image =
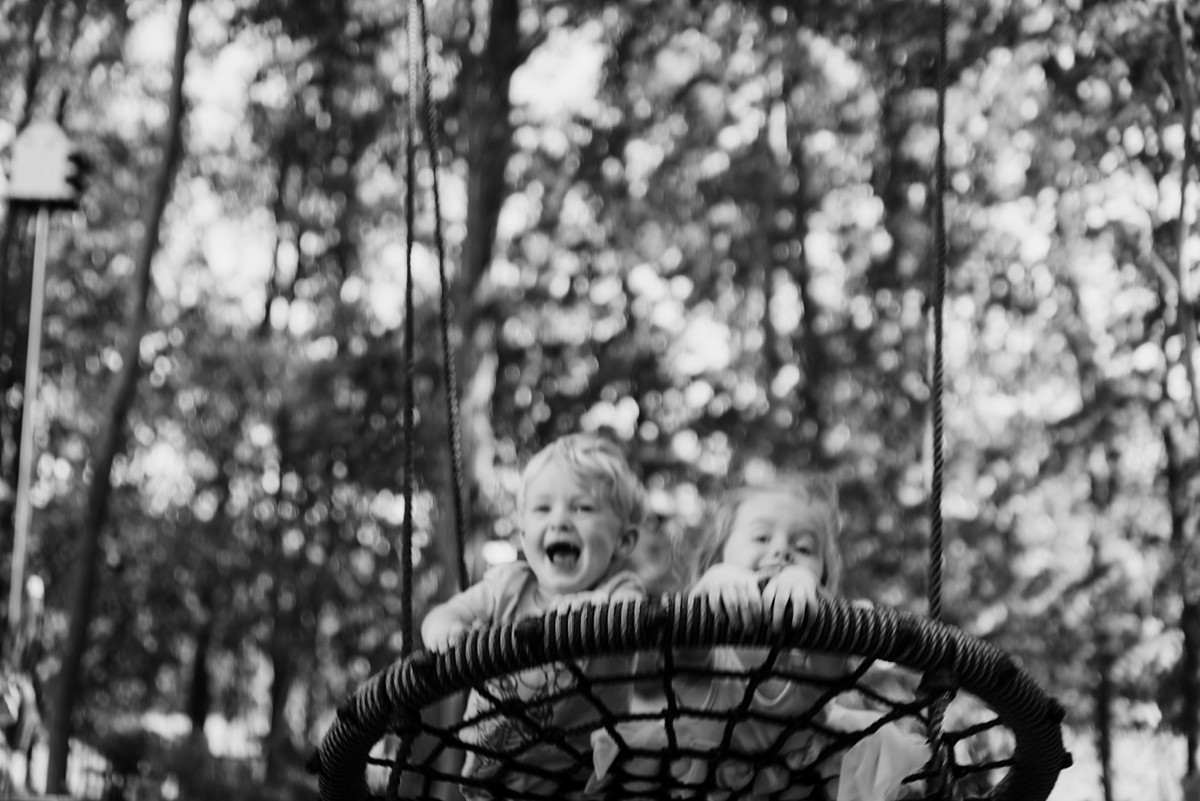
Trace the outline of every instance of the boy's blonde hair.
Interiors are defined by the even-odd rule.
[[[820,519],[823,524],[820,532],[823,564],[822,585],[832,592],[838,592],[842,573],[842,560],[837,541],[842,525],[837,486],[833,480],[823,475],[808,473],[796,473],[779,476],[769,483],[745,486],[728,491],[718,502],[697,542],[688,577],[688,587],[692,586],[708,569],[722,560],[722,552],[731,535],[738,512],[743,505],[765,496],[782,494],[789,495],[823,512]]]
[[[571,434],[559,438],[542,449],[531,458],[521,473],[517,497],[517,511],[523,513],[527,499],[527,489],[532,479],[557,458],[579,482],[589,485],[599,483],[604,493],[597,496],[607,499],[623,524],[635,528],[642,523],[645,512],[644,489],[622,451],[614,442],[596,434]]]

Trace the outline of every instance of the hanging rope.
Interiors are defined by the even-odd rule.
[[[417,64],[412,54],[418,45],[416,27],[408,25],[408,80],[409,88],[405,126],[405,221],[406,235],[404,359],[405,381],[403,418],[403,499],[404,503],[401,545],[401,581],[408,600],[402,607],[402,657],[411,654],[415,643],[413,613],[413,516],[412,512],[415,478],[414,440],[415,436],[415,313],[412,260],[415,243],[416,155],[417,106],[414,94],[417,78]],[[410,3],[410,24],[412,11]]]
[[[935,162],[934,215],[935,258],[932,286],[933,347],[931,371],[932,397],[932,471],[929,503],[930,522],[928,593],[929,617],[938,622],[942,616],[942,573],[944,554],[942,506],[944,461],[944,413],[943,406],[944,384],[944,310],[948,265],[948,248],[945,217],[946,169],[946,130],[945,115],[948,78],[948,1],[939,0],[938,67],[936,81],[937,106],[936,117],[938,140]],[[934,752],[932,781],[935,797],[953,799],[958,797],[957,785],[951,776],[949,755],[942,745],[945,714],[952,696],[952,691],[944,690],[935,697],[930,707],[928,733]],[[933,676],[934,683],[941,683],[941,678]]]
[[[933,345],[932,364],[932,475],[929,509],[931,524],[928,584],[929,616],[938,621],[942,616],[942,596],[943,531],[942,506],[944,459],[944,422],[943,401],[944,371],[943,342],[948,247],[945,229],[946,146],[945,119],[946,91],[948,80],[948,10],[946,0],[940,1],[939,50],[937,77],[937,102],[936,121],[938,133],[934,193],[935,203],[934,216],[935,258],[932,286]]]
[[[402,655],[409,655],[414,641],[413,604],[413,525],[412,512],[415,481],[415,312],[413,276],[413,256],[415,245],[417,169],[416,160],[420,106],[424,107],[425,135],[430,161],[435,247],[437,256],[440,292],[440,337],[443,355],[443,376],[448,404],[447,438],[450,452],[453,511],[456,537],[456,570],[459,589],[464,589],[468,583],[465,561],[466,524],[458,383],[450,335],[451,306],[440,198],[439,173],[440,164],[437,132],[439,123],[432,97],[428,52],[429,34],[423,1],[410,0],[408,7],[407,112],[405,123],[405,216],[406,238],[405,278],[405,390],[403,420],[404,445],[403,449],[404,471],[403,489],[404,509],[402,528],[402,584],[409,598],[402,611]]]
[[[440,123],[436,105],[432,100],[431,73],[429,66],[429,33],[423,0],[410,0],[416,9],[421,46],[420,51],[423,80],[421,85],[427,145],[432,175],[432,196],[434,219],[434,235],[438,266],[440,289],[440,332],[443,354],[443,374],[448,404],[447,438],[451,456],[452,491],[456,538],[457,569],[459,590],[466,589],[469,583],[465,562],[467,520],[457,370],[450,335],[452,312],[452,305],[446,266],[446,252],[440,203],[439,173],[440,163],[439,137]]]

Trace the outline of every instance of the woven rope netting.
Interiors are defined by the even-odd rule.
[[[956,690],[938,734],[949,773],[948,794],[936,790],[929,762],[906,779],[903,798],[1045,799],[1069,760],[1060,735],[1063,711],[1010,656],[956,629],[914,614],[823,598],[800,625],[781,634],[767,629],[744,630],[693,601],[670,596],[564,611],[475,632],[445,655],[414,654],[373,677],[343,705],[314,758],[322,798],[703,799],[836,799],[842,755],[887,725],[923,738],[931,699]],[[692,656],[726,646],[757,650],[764,661],[749,671],[729,673],[698,665]],[[752,707],[751,698],[776,680],[786,681],[804,703],[779,714]],[[689,684],[737,686],[733,703],[700,706],[685,691]],[[466,715],[447,721],[440,703],[471,687],[483,702],[470,705]],[[479,732],[502,724],[510,731],[501,751],[481,748]],[[851,726],[829,710],[856,709]],[[476,766],[464,777],[464,757]],[[596,752],[607,754],[598,772]]]

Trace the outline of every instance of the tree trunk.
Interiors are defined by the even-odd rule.
[[[1195,776],[1197,772],[1197,752],[1200,747],[1200,676],[1197,675],[1200,670],[1200,604],[1192,593],[1184,599],[1180,623],[1183,636],[1182,673],[1182,718],[1187,747],[1185,766],[1185,775]]]
[[[293,646],[296,641],[297,618],[295,614],[295,603],[286,599],[294,596],[292,591],[295,585],[293,560],[285,554],[282,545],[283,527],[277,519],[266,533],[268,556],[275,566],[268,610],[271,618],[271,627],[266,649],[271,659],[273,671],[270,687],[270,714],[266,745],[266,776],[269,785],[276,786],[284,771],[290,739],[284,712],[295,674]],[[274,426],[278,452],[278,468],[280,476],[285,476],[293,469],[286,455],[291,448],[292,421],[289,409],[284,402],[276,411]],[[284,501],[282,480],[273,499],[277,511]]]
[[[218,627],[218,611],[224,607],[219,599],[221,591],[217,571],[206,564],[199,574],[203,583],[197,590],[200,616],[197,621],[196,646],[191,668],[192,674],[186,706],[186,710],[191,726],[191,736],[207,746],[204,731],[207,718],[212,709],[213,696],[212,689],[213,682],[208,663],[214,637]],[[200,536],[213,542],[233,527],[233,522],[228,515],[227,504],[230,493],[228,473],[221,469],[216,487],[218,513],[200,529]],[[227,449],[217,454],[216,464],[223,465],[233,456]],[[240,413],[237,420],[243,419]]]
[[[288,639],[282,636],[281,641],[274,641],[271,646],[271,656],[273,675],[270,687],[270,719],[266,745],[266,782],[268,786],[278,787],[283,776],[290,749],[290,741],[285,718],[286,702],[293,682],[295,656],[287,645]],[[277,619],[275,628],[280,628],[279,614],[276,610]]]
[[[1113,661],[1106,633],[1101,632],[1096,636],[1102,641],[1097,643],[1097,666],[1099,677],[1095,692],[1095,722],[1097,737],[1097,749],[1100,763],[1103,801],[1113,801],[1112,762],[1112,726],[1111,705],[1113,697],[1112,666]]]
[[[491,473],[494,435],[491,423],[491,393],[495,384],[495,316],[482,311],[477,293],[493,259],[498,217],[507,193],[505,173],[512,146],[510,86],[512,75],[529,54],[521,45],[518,0],[494,0],[490,7],[487,44],[463,74],[461,90],[465,100],[462,119],[466,126],[468,180],[467,236],[463,245],[461,278],[454,294],[455,316],[463,330],[461,352],[445,356],[456,360],[459,376],[463,376],[462,429],[465,470],[464,529],[470,533],[485,510],[480,506],[494,490]],[[445,562],[448,574],[441,591],[448,595],[469,579],[461,574],[464,554],[458,554],[456,559]]]
[[[47,791],[51,794],[65,794],[68,751],[73,725],[72,714],[81,687],[80,674],[97,582],[97,567],[102,531],[107,519],[114,459],[124,446],[125,423],[141,372],[140,345],[149,324],[149,299],[153,258],[158,249],[161,223],[172,192],[174,177],[183,152],[183,124],[185,112],[183,91],[186,59],[190,39],[189,14],[194,0],[181,0],[177,27],[167,127],[160,173],[156,179],[144,226],[145,233],[136,260],[134,300],[121,353],[121,367],[112,380],[106,420],[92,449],[92,481],[89,487],[72,583],[69,628],[51,714]]]
[[[1191,182],[1191,168],[1195,161],[1195,142],[1192,134],[1195,117],[1194,85],[1189,58],[1190,47],[1185,41],[1184,32],[1188,27],[1182,0],[1175,0],[1171,15],[1174,50],[1179,81],[1175,89],[1181,105],[1184,148],[1180,179],[1180,204],[1176,227],[1176,249],[1174,265],[1177,288],[1177,315],[1184,345],[1182,360],[1190,389],[1191,411],[1195,423],[1200,427],[1200,383],[1195,364],[1195,357],[1198,349],[1196,320],[1193,311],[1193,300],[1190,285],[1190,266],[1187,262],[1186,247],[1190,234],[1187,211],[1188,205],[1188,192]]]
[[[1185,775],[1195,776],[1197,767],[1197,752],[1200,748],[1200,599],[1195,589],[1195,580],[1188,580],[1193,574],[1194,559],[1191,552],[1191,541],[1186,532],[1186,514],[1187,502],[1181,455],[1178,444],[1170,426],[1164,426],[1162,433],[1167,460],[1166,467],[1167,491],[1171,523],[1170,547],[1178,574],[1177,578],[1182,605],[1179,624],[1183,639],[1181,662],[1181,726],[1187,745]]]
[[[212,603],[211,590],[206,589],[201,603],[203,607],[201,612],[203,616],[196,637],[196,646],[192,666],[192,675],[187,700],[186,710],[191,726],[192,736],[203,735],[206,720],[210,711],[212,698],[211,681],[208,670],[208,659],[215,622]]]
[[[505,170],[513,148],[512,139],[510,87],[512,75],[524,60],[520,46],[519,0],[494,0],[491,5],[487,44],[464,77],[465,106],[463,118],[467,123],[468,205],[467,229],[469,233],[463,247],[464,279],[461,285],[466,301],[474,293],[491,263],[499,215],[506,193]]]
[[[1178,567],[1182,605],[1180,624],[1183,637],[1182,672],[1182,723],[1187,743],[1184,792],[1189,801],[1197,795],[1197,751],[1200,747],[1200,599],[1191,575],[1194,562],[1192,539],[1186,530],[1187,487],[1190,477],[1184,474],[1184,460],[1170,428],[1164,428],[1164,441],[1168,456],[1167,475],[1172,527],[1171,543]],[[1192,49],[1184,39],[1188,24],[1183,3],[1177,0],[1171,5],[1170,16],[1177,83],[1174,88],[1180,104],[1184,137],[1184,150],[1180,173],[1180,204],[1176,227],[1174,274],[1176,285],[1176,316],[1183,343],[1181,358],[1188,381],[1191,404],[1190,415],[1194,424],[1200,427],[1200,380],[1196,373],[1197,332],[1185,245],[1190,234],[1186,211],[1192,166],[1196,159],[1193,131],[1196,103],[1189,55]],[[1184,432],[1188,429],[1187,411],[1182,410]]]

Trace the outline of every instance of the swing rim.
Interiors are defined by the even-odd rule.
[[[1009,773],[983,797],[992,801],[1045,801],[1062,771],[1072,763],[1061,736],[1065,708],[1045,692],[1013,656],[955,627],[911,612],[839,598],[820,597],[797,626],[773,632],[766,623],[750,629],[709,609],[703,599],[676,594],[587,605],[473,631],[465,639],[444,653],[415,652],[373,675],[343,702],[307,767],[317,776],[321,799],[367,798],[366,771],[371,750],[388,732],[396,732],[428,706],[495,677],[556,661],[660,649],[665,645],[683,648],[730,646],[753,647],[793,647],[886,661],[942,680],[983,700],[1016,740]]]

